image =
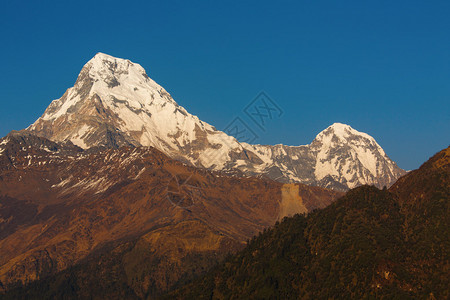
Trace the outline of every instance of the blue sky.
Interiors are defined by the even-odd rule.
[[[41,115],[51,100],[61,97],[65,90],[73,85],[82,66],[98,52],[129,59],[142,65],[150,76],[169,91],[177,102],[189,111],[222,130],[238,115],[252,126],[242,110],[261,91],[265,91],[284,111],[282,117],[269,122],[264,130],[254,128],[259,137],[256,143],[297,145],[310,143],[317,133],[335,122],[342,122],[373,136],[392,159],[405,169],[414,169],[436,152],[450,144],[450,1],[394,1],[264,1],[242,2],[154,1],[74,1],[67,3],[52,1],[3,1],[0,5],[1,67],[0,87],[1,91],[0,135],[4,137],[9,131],[25,128]]]

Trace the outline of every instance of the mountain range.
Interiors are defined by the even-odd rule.
[[[150,78],[141,66],[128,60],[113,57],[99,52],[82,69],[73,87],[69,88],[60,99],[54,100],[36,122],[28,127],[27,131],[53,141],[64,142],[69,141],[84,149],[100,146],[111,148],[117,148],[123,146],[152,146],[173,158],[194,166],[219,171],[234,173],[238,172],[250,176],[265,176],[284,183],[297,182],[344,191],[362,184],[374,185],[378,187],[389,186],[406,172],[396,165],[372,137],[364,133],[359,132],[348,125],[336,123],[325,129],[308,145],[298,146],[272,145],[253,145],[239,141],[234,137],[202,121],[175,102],[167,91]]]
[[[335,123],[319,133],[310,144],[298,146],[274,145],[255,145],[240,141],[230,134],[202,121],[175,102],[167,91],[152,80],[141,66],[130,61],[98,53],[82,69],[73,87],[69,88],[61,98],[53,101],[38,120],[26,129],[12,132],[0,140],[0,292],[23,291],[24,285],[37,292],[35,299],[44,291],[56,294],[46,296],[51,298],[70,287],[75,297],[88,298],[99,291],[98,297],[123,298],[156,298],[201,276],[231,254],[241,251],[252,237],[288,217],[298,214],[308,214],[331,205],[348,190],[363,185],[373,185],[378,188],[389,187],[399,178],[407,173],[396,165],[372,137],[341,123]],[[95,281],[99,288],[94,291],[90,284]]]

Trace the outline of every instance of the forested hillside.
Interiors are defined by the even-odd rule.
[[[404,176],[390,189],[379,190],[375,187],[363,186],[350,191],[343,197],[325,209],[315,211],[307,216],[299,215],[284,220],[273,228],[252,239],[244,250],[229,258],[206,276],[168,296],[183,299],[277,299],[299,298],[303,299],[382,298],[398,298],[449,299],[449,278],[450,224],[449,204],[450,200],[449,175],[450,147],[437,154],[420,168]]]

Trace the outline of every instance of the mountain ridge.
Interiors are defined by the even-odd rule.
[[[364,133],[359,132],[347,125],[336,123],[324,130],[308,145],[299,146],[271,145],[252,145],[242,142],[189,113],[175,101],[165,89],[152,80],[141,66],[128,60],[116,58],[100,52],[84,65],[73,87],[68,89],[61,98],[53,101],[39,119],[25,130],[55,141],[71,141],[82,148],[101,146],[117,148],[123,146],[153,146],[171,157],[197,167],[232,172],[240,171],[247,175],[255,176],[264,175],[281,182],[296,182],[343,190],[363,184],[373,184],[378,187],[389,186],[399,177],[405,173],[385,153],[372,137]]]

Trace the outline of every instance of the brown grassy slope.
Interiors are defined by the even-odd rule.
[[[187,267],[180,265],[180,259],[187,255],[211,253],[227,253],[242,247],[245,240],[274,223],[279,218],[282,184],[268,180],[232,177],[193,168],[171,159],[153,148],[124,148],[113,150],[67,150],[62,146],[41,138],[37,141],[30,141],[33,137],[10,137],[10,146],[0,157],[0,281],[4,287],[15,281],[28,282],[53,274],[77,263],[94,253],[102,253],[103,248],[138,239],[138,245],[154,257],[164,257],[165,261],[159,261],[161,272],[152,275],[160,288],[165,288],[182,277]],[[299,192],[307,209],[326,206],[341,194],[332,191],[299,185]],[[190,184],[196,188],[192,195],[179,203],[167,194],[173,183],[174,177],[179,178],[190,178]],[[45,149],[59,146],[54,152]]]

